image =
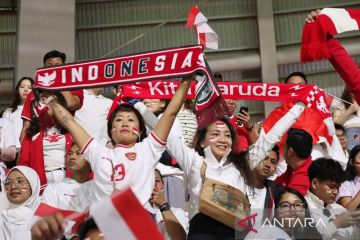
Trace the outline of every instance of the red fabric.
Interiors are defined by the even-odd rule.
[[[113,205],[116,210],[121,217],[121,219],[125,221],[128,227],[137,239],[141,240],[148,239],[155,239],[160,240],[164,239],[155,223],[148,212],[142,206],[135,195],[129,187],[123,191],[114,193],[111,199]],[[96,221],[96,216],[94,216],[94,217]]]
[[[52,90],[65,90],[81,88],[106,86],[115,84],[134,83],[140,81],[147,81],[154,79],[188,76],[197,72],[205,74],[200,77],[200,74],[197,75],[197,81],[199,86],[196,90],[195,107],[199,126],[201,127],[215,120],[223,117],[227,112],[226,105],[215,82],[212,78],[212,74],[208,68],[204,58],[203,47],[199,45],[193,46],[181,47],[125,56],[63,65],[54,67],[37,69],[37,72],[34,86],[36,88]]]
[[[42,190],[46,186],[47,182],[45,171],[44,163],[43,146],[44,131],[42,129],[37,136],[32,138],[26,134],[22,143],[19,160],[19,165],[27,166],[32,168],[38,173],[40,180]],[[66,152],[66,157],[72,145],[72,139],[70,134],[65,134],[65,138],[66,144],[65,148]],[[66,170],[66,176],[70,177],[70,174],[68,170]]]
[[[187,22],[186,27],[186,28],[190,28],[194,26],[196,23],[195,24],[196,17],[197,17],[199,13],[201,13],[197,6],[192,6],[188,14]]]
[[[357,103],[360,103],[360,70],[357,64],[349,55],[346,51],[341,45],[339,41],[333,38],[329,38],[327,42],[327,46],[329,50],[331,55],[330,59],[329,59],[332,65],[336,70],[345,82],[348,87],[349,92],[352,93]]]
[[[33,114],[31,107],[31,103],[35,98],[35,96],[33,92],[30,92],[27,97],[24,104],[23,109],[21,116],[23,119],[31,121]],[[83,92],[83,90],[74,90],[76,91],[71,91],[72,95],[79,97],[80,101],[80,106],[82,106],[84,97]],[[70,112],[73,116],[75,115],[75,111],[70,111]]]
[[[285,187],[294,189],[301,193],[302,195],[306,195],[307,192],[310,186],[310,181],[308,175],[308,169],[312,163],[312,160],[310,156],[303,164],[299,166],[294,170],[288,165],[286,172],[274,180],[277,183],[284,188],[286,188]]]
[[[332,137],[329,133],[328,129],[323,120],[324,120],[318,112],[311,108],[306,108],[305,110],[291,127],[305,130],[307,132],[312,136],[313,140],[313,144],[316,144],[319,140],[319,136],[325,137],[330,145],[332,142]],[[265,120],[263,124],[263,128],[265,132],[268,132],[278,120],[282,117],[293,107],[294,103],[285,103],[280,107],[276,108]],[[284,134],[281,140],[278,145],[281,150],[287,137],[287,134]]]
[[[257,83],[235,82],[230,82],[222,81],[217,84],[224,99],[247,100],[272,101],[287,102],[305,101],[305,99],[314,87],[314,85],[309,84],[303,85],[305,84],[277,84]],[[159,99],[171,99],[180,83],[180,81],[165,80],[167,81],[159,80],[153,80],[155,81],[140,82],[133,84],[126,84],[122,85],[123,89],[121,97]],[[191,99],[195,98],[195,83],[192,83],[187,95],[187,99]]]
[[[241,152],[245,151],[248,147],[249,146],[247,136],[247,129],[243,126],[241,127],[236,124],[237,118],[234,116],[233,116],[229,118],[230,122],[234,128],[237,134],[237,147],[235,151],[237,152]]]

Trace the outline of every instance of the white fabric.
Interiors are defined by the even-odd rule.
[[[165,148],[166,143],[162,142],[152,133],[141,142],[137,143],[133,146],[116,145],[114,149],[109,149],[94,139],[90,139],[88,143],[83,147],[82,153],[87,161],[89,162],[94,173],[94,197],[96,201],[101,199],[105,195],[110,195],[114,189],[122,189],[125,187],[130,186],[132,190],[139,200],[141,204],[145,205],[150,198],[155,180],[155,166],[160,158]],[[113,177],[113,169],[115,169],[115,173]]]
[[[200,168],[204,160],[207,165],[205,176],[232,186],[238,189],[244,193],[246,193],[246,185],[243,177],[237,169],[234,164],[230,163],[225,165],[228,155],[227,153],[220,162],[215,158],[211,151],[210,146],[204,149],[205,157],[199,155],[195,150],[188,147],[177,137],[173,137],[169,137],[167,146],[178,161],[178,163],[188,178],[190,197],[189,220],[198,213],[198,204],[202,183],[200,172]]]
[[[265,201],[267,191],[266,187],[264,187],[261,189],[253,188],[255,189],[248,188],[247,191],[247,195],[251,205],[251,211],[252,213],[257,212],[259,212],[259,210],[264,211]],[[260,214],[260,220],[262,216]]]
[[[181,125],[182,133],[184,141],[185,142],[187,146],[192,147],[193,139],[198,127],[195,114],[190,110],[186,109],[182,109],[184,110],[180,110],[176,117],[179,121]]]
[[[171,210],[172,212],[183,228],[186,234],[188,233],[189,227],[189,222],[187,217],[183,209],[179,208],[175,208],[171,207]],[[168,234],[165,223],[163,220],[162,214],[158,208],[155,208],[155,218],[159,229],[163,236],[164,236],[165,240],[171,240],[171,239]]]
[[[45,173],[47,181],[47,184],[58,183],[59,183],[63,182],[66,176],[66,172],[65,169],[57,169],[59,170],[47,171]]]
[[[341,33],[343,32],[355,30],[359,30],[359,27],[356,20],[351,17],[349,13],[346,9],[338,8],[326,8],[322,9],[320,14],[324,14],[328,16],[332,21],[336,29],[337,33]]]
[[[156,169],[158,169],[163,177],[169,176],[173,176],[182,180],[183,180],[183,176],[184,172],[180,169],[175,167],[165,165],[159,162],[156,166]]]
[[[270,130],[266,134],[263,128],[261,129],[259,138],[255,143],[249,147],[249,151],[250,165],[251,169],[254,169],[258,163],[262,161],[270,152],[277,142],[279,142],[284,134],[293,124],[299,117],[305,109],[304,103],[300,102],[296,102],[292,108],[280,119],[276,122]]]
[[[92,191],[91,193],[92,185],[92,181],[89,181],[82,184],[75,181],[74,179],[66,178],[62,183],[49,184],[47,185],[44,192],[42,196],[42,202],[43,202],[49,205],[60,209],[76,211],[77,212],[81,212],[85,209],[90,206],[92,199]]]
[[[39,192],[40,194],[40,181],[38,176],[36,172],[32,169],[28,167],[24,166],[17,166],[12,169],[9,173],[16,169],[20,171],[26,178],[31,186],[32,194],[24,203],[19,205],[15,204],[9,203],[9,207],[1,213],[0,228],[0,237],[3,236],[5,237],[1,239],[18,239],[23,240],[30,239],[30,227],[29,225],[34,212],[36,209],[40,201]]]
[[[96,202],[93,207],[91,214],[98,226],[101,231],[105,235],[106,239],[111,240],[119,239],[121,235],[121,239],[132,240],[137,240],[134,234],[129,227],[126,222],[118,212],[114,205],[109,197],[104,197],[100,202]]]
[[[23,121],[21,117],[21,114],[23,109],[23,105],[18,105],[16,110],[13,112],[11,112],[12,109],[10,108],[6,109],[3,114],[2,117],[6,119],[7,119],[13,123],[15,135],[17,139],[19,139],[23,125]]]
[[[252,231],[251,231],[246,235],[244,239],[247,240],[275,240],[273,239],[282,240],[287,240],[291,239],[287,233],[280,228],[275,226],[265,225],[263,226],[258,228],[254,228],[258,231],[256,233]]]
[[[93,137],[98,141],[105,146],[110,139],[107,134],[107,122],[106,118],[110,108],[112,104],[112,100],[109,99],[101,95],[94,95],[87,90],[83,90],[84,95],[83,104],[81,108],[75,112],[75,116],[74,117],[77,122],[89,133],[89,135]]]
[[[57,128],[56,127],[52,127],[46,131],[44,135],[43,142],[44,161],[45,171],[51,171],[56,169],[63,168],[65,167],[66,151],[66,140],[65,135],[61,134]]]
[[[342,183],[339,189],[338,199],[339,197],[339,199],[343,197],[349,197],[354,198],[359,191],[360,191],[360,177],[358,176],[357,175],[353,181],[346,181]]]
[[[316,223],[319,223],[321,218],[325,226],[321,223],[317,225],[317,230],[322,236],[324,240],[337,239],[350,239],[353,231],[352,227],[342,228],[337,228],[334,223],[331,219],[335,219],[337,215],[348,210],[336,203],[328,204],[325,206],[323,201],[319,199],[319,198],[309,191],[305,196],[305,198],[308,204],[311,216],[313,217]],[[328,209],[331,214],[329,217],[323,214],[323,209]]]
[[[343,125],[345,129],[352,127],[360,127],[360,110],[355,113],[357,114],[351,114],[348,118],[344,123]],[[340,112],[337,114],[339,115],[345,112],[346,110],[344,103],[341,102],[335,110]]]
[[[17,138],[14,131],[14,127],[12,122],[6,119],[2,118],[0,118],[0,148],[3,149],[8,148],[6,147],[15,146],[18,150],[20,147],[20,145],[19,138]]]

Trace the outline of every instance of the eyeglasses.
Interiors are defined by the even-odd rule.
[[[15,186],[20,188],[24,186],[25,184],[29,184],[28,183],[25,179],[21,178],[17,178],[19,179],[11,180],[5,180],[4,183],[5,188],[10,188],[14,183],[15,185]]]
[[[279,204],[279,209],[286,211],[290,211],[291,207],[293,207],[295,211],[297,211],[304,210],[305,208],[305,204],[302,202],[294,202],[293,204],[288,202],[283,202]]]
[[[337,138],[340,138],[338,139],[342,138],[346,138],[346,134],[338,134],[340,135],[336,134]]]

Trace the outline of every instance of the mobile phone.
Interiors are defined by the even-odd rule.
[[[248,107],[242,106],[241,105],[239,112],[238,113],[248,112]],[[237,118],[237,123],[238,125],[242,125],[243,123],[243,121],[241,119]]]

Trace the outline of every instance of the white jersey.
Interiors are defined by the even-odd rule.
[[[96,95],[91,94],[88,90],[84,90],[84,95],[83,104],[81,108],[75,112],[75,116],[74,117],[77,122],[93,137],[105,146],[108,140],[110,140],[107,134],[107,122],[106,118],[110,108],[112,104],[112,100],[108,99],[101,95]]]
[[[63,182],[59,183],[49,184],[46,187],[44,192],[42,196],[42,202],[54,207],[61,209],[74,211],[81,212],[85,209],[90,206],[92,199],[93,201],[92,194],[92,187],[93,181],[89,181],[81,184],[70,178],[66,178]]]
[[[147,203],[151,196],[155,181],[155,167],[163,152],[164,152],[166,143],[162,141],[152,132],[143,141],[132,146],[117,145],[112,149],[106,147],[92,138],[85,145],[81,152],[90,164],[94,174],[94,197],[96,201],[100,200],[104,195],[110,195],[114,189],[123,189],[126,187],[130,186],[132,190],[142,205]]]
[[[16,110],[14,112],[10,111],[13,110],[10,108],[6,109],[3,114],[2,117],[6,119],[7,119],[13,123],[15,135],[19,140],[21,132],[23,125],[23,121],[21,117],[21,114],[23,109],[23,105],[18,105]]]

